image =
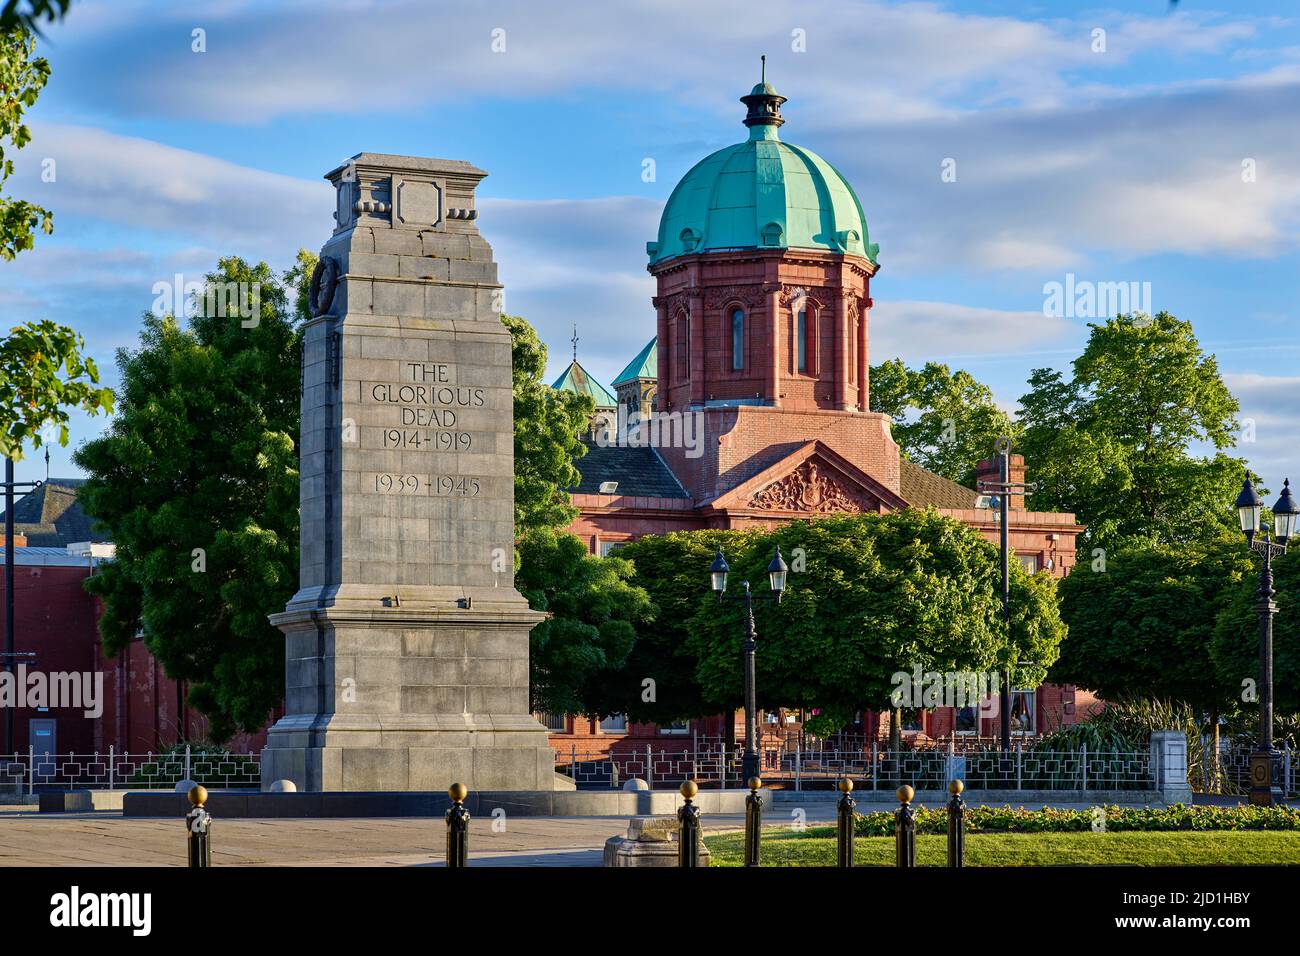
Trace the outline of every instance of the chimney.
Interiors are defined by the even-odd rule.
[[[981,494],[986,493],[979,486],[979,482],[987,481],[1000,482],[1000,456],[994,456],[977,463],[975,469],[977,487]],[[1013,483],[1023,483],[1025,479],[1024,456],[1012,453],[1009,457],[1009,481]],[[1009,497],[1009,509],[1024,510],[1025,506],[1024,493],[1016,492]]]

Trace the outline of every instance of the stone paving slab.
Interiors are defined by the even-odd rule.
[[[217,866],[409,866],[441,864],[445,859],[445,828],[441,821],[426,819],[258,819],[218,820],[213,827],[213,863]],[[183,866],[185,862],[185,832],[182,820],[124,818],[111,813],[45,815],[11,811],[0,815],[0,866]],[[482,865],[555,866],[599,866],[605,840],[626,832],[626,819],[606,817],[507,817],[504,831],[494,830],[491,817],[478,817],[471,821],[471,858]],[[719,815],[706,819],[706,830],[736,830],[744,824],[742,815]],[[832,818],[822,811],[809,809],[809,823],[827,822]]]

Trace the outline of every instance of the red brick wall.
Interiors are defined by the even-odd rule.
[[[30,744],[29,723],[34,718],[57,720],[55,749],[61,753],[105,753],[111,745],[118,752],[149,752],[181,740],[203,740],[207,733],[207,719],[183,703],[184,687],[167,678],[161,667],[138,639],[111,661],[104,656],[97,627],[101,604],[84,590],[83,582],[90,572],[86,567],[26,565],[18,564],[15,574],[15,651],[36,651],[36,659],[18,658],[30,668],[47,672],[97,672],[103,674],[101,717],[88,719],[80,709],[53,709],[45,713],[23,707],[13,712],[15,748],[25,752]],[[227,745],[238,752],[258,751],[265,744],[265,732],[238,736]],[[4,599],[4,578],[0,576],[0,607]]]

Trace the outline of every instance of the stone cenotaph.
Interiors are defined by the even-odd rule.
[[[556,779],[546,730],[529,712],[529,629],[542,618],[515,589],[513,579],[513,414],[510,334],[500,321],[501,292],[491,248],[478,232],[474,190],[487,173],[465,162],[361,153],[326,175],[337,191],[336,228],[324,248],[310,288],[312,318],[305,327],[302,388],[300,589],[272,621],[285,634],[285,715],[272,727],[262,759],[262,787],[286,778],[303,791],[441,791],[456,781],[478,790],[552,790]]]

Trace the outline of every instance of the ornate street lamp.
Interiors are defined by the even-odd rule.
[[[753,600],[773,600],[779,603],[784,595],[788,570],[777,545],[768,569],[771,594],[753,595],[749,581],[744,581],[742,594],[735,596],[726,595],[726,590],[729,567],[720,547],[711,566],[712,587],[720,603],[735,601],[744,602],[744,637],[742,643],[745,692],[745,748],[742,764],[742,779],[746,781],[760,776],[760,763],[757,748],[757,716],[755,678],[756,633],[753,612]]]
[[[1282,797],[1277,776],[1279,755],[1273,744],[1273,618],[1277,611],[1272,568],[1273,559],[1286,553],[1289,540],[1296,532],[1300,511],[1286,480],[1281,496],[1272,509],[1274,520],[1271,537],[1262,527],[1263,504],[1248,475],[1236,503],[1241,527],[1251,548],[1263,557],[1256,609],[1259,617],[1260,723],[1257,750],[1250,755],[1251,788],[1249,798],[1251,804],[1270,805]]]

